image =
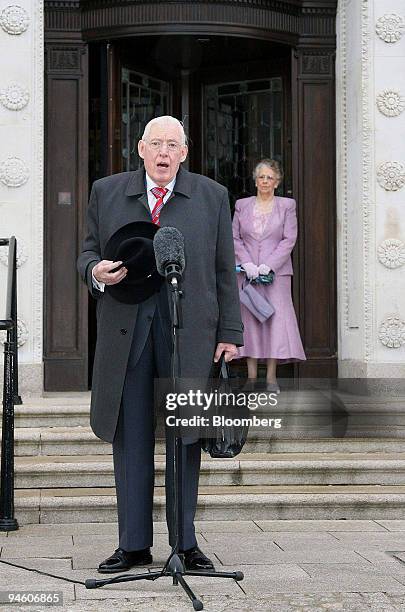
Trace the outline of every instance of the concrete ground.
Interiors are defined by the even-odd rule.
[[[242,582],[212,578],[188,578],[188,582],[204,603],[204,609],[211,612],[235,611],[239,612],[258,611],[272,612],[342,610],[346,612],[405,610],[405,520],[283,520],[251,520],[247,521],[207,521],[197,523],[198,539],[201,549],[213,559],[218,570],[242,570],[246,576]],[[80,582],[88,578],[103,578],[95,571],[98,563],[113,552],[117,543],[116,525],[109,523],[78,523],[74,524],[39,524],[23,526],[18,532],[0,533],[0,560],[64,576]],[[43,575],[0,563],[0,591],[63,591],[64,607],[53,607],[1,604],[0,610],[33,610],[104,611],[116,609],[120,611],[177,612],[193,610],[191,603],[180,587],[173,586],[169,578],[121,584],[88,591],[82,584],[64,582]],[[169,552],[165,523],[155,523],[154,566],[161,567]]]

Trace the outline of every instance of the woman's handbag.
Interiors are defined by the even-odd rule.
[[[246,441],[249,429],[248,425],[228,424],[214,427],[214,436],[201,439],[201,446],[204,451],[210,454],[211,458],[232,458],[238,455],[241,451]],[[237,406],[233,408],[229,408],[229,406],[215,405],[214,409],[210,409],[210,414],[230,418],[233,422],[237,419],[245,419],[249,417],[249,409],[247,405]],[[232,388],[229,377],[229,368],[222,354],[220,361],[220,373],[215,386],[219,393],[232,393]]]
[[[241,289],[239,290],[240,302],[262,323],[272,316],[274,314],[275,310],[272,304],[258,292],[256,288],[251,285],[251,283],[243,283]]]

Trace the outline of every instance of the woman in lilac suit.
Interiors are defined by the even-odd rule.
[[[296,201],[289,198],[275,196],[275,191],[284,176],[280,165],[276,160],[263,159],[256,165],[253,175],[258,195],[241,199],[236,202],[233,223],[233,234],[235,247],[236,263],[243,267],[249,279],[255,279],[260,275],[274,271],[274,279],[271,285],[256,284],[255,288],[273,304],[275,313],[263,324],[241,303],[241,311],[244,324],[244,346],[239,349],[239,358],[247,357],[248,378],[252,380],[257,379],[257,367],[258,359],[267,359],[267,390],[280,393],[276,378],[276,364],[306,359],[301,340],[291,296],[291,277],[293,273],[291,255],[297,236]],[[241,287],[245,274],[238,274],[238,282]]]

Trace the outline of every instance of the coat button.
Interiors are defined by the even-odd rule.
[[[121,330],[120,328],[120,332],[123,336],[124,335],[127,333],[127,329],[123,328]]]
[[[147,318],[149,321],[152,321],[153,317],[153,315],[148,315]]]

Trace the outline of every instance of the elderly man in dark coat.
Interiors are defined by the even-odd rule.
[[[119,548],[99,566],[99,572],[110,573],[153,562],[150,550],[153,537],[152,515],[154,474],[154,377],[170,377],[170,317],[166,284],[139,304],[129,304],[115,299],[111,288],[126,279],[127,270],[121,261],[112,261],[105,257],[106,246],[110,238],[121,228],[132,222],[147,222],[177,228],[184,236],[186,266],[183,276],[183,326],[179,333],[179,349],[182,377],[208,378],[212,362],[224,354],[227,361],[235,357],[243,339],[235,270],[235,263],[227,189],[210,179],[187,171],[181,165],[188,153],[183,126],[174,117],[159,117],[149,122],[137,147],[144,162],[144,168],[103,178],[93,184],[88,211],[88,233],[78,260],[78,268],[91,293],[97,300],[97,341],[94,365],[91,407],[91,425],[97,437],[112,442],[117,497],[119,532]],[[182,539],[179,543],[186,569],[213,569],[212,563],[197,546],[194,527],[201,453],[199,441],[182,445],[183,482]],[[169,542],[173,545],[172,511],[172,478],[173,446],[166,441],[166,512],[169,530]]]

